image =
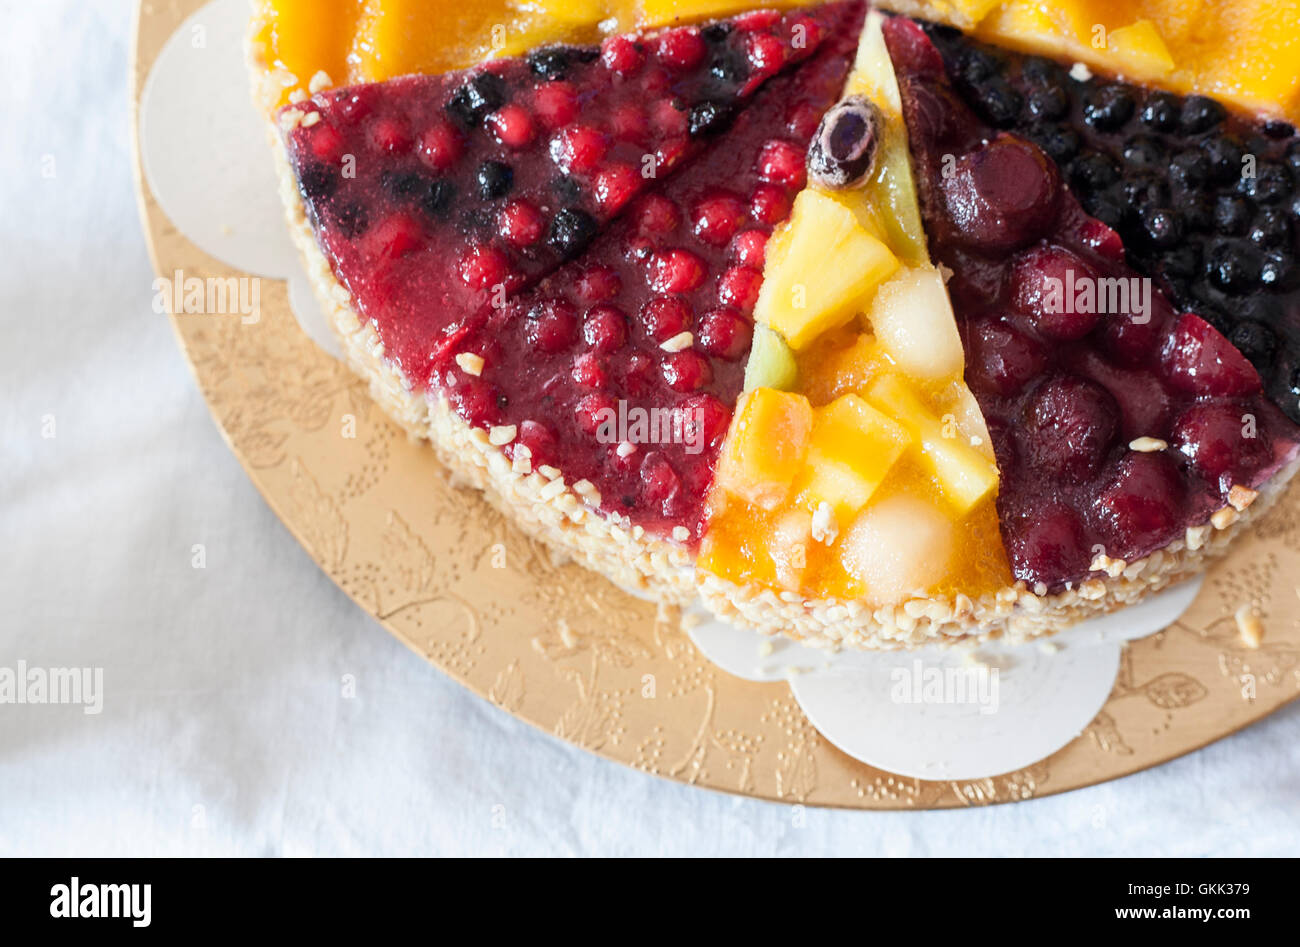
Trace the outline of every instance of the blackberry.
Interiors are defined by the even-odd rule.
[[[1151,246],[1158,249],[1167,249],[1179,243],[1183,236],[1184,230],[1182,222],[1176,214],[1170,210],[1147,208],[1141,212],[1140,220],[1146,242]]]
[[[1183,102],[1180,118],[1181,127],[1186,132],[1195,134],[1207,131],[1223,122],[1227,116],[1223,107],[1208,97],[1197,95],[1190,95]]]
[[[1292,194],[1293,184],[1290,174],[1284,166],[1273,164],[1265,164],[1258,167],[1253,177],[1243,177],[1238,184],[1238,191],[1260,204],[1273,204],[1280,203]]]
[[[1277,337],[1267,325],[1251,320],[1242,320],[1231,328],[1228,334],[1228,340],[1261,372],[1270,364],[1277,345]]]
[[[463,125],[470,128],[477,127],[486,115],[500,107],[506,100],[506,86],[504,81],[494,73],[483,71],[476,75],[455,92],[445,108],[450,115]]]
[[[1161,207],[1169,205],[1170,195],[1169,188],[1160,177],[1149,175],[1132,176],[1123,180],[1121,189],[1128,204],[1137,212],[1152,207]]]
[[[513,186],[513,169],[506,163],[494,160],[489,160],[482,163],[478,168],[476,176],[480,198],[486,201],[503,197],[509,193]]]
[[[1027,111],[1031,117],[1043,119],[1058,119],[1064,117],[1069,109],[1069,98],[1065,91],[1059,86],[1049,86],[1045,88],[1035,89],[1030,92],[1027,101]]]
[[[1122,87],[1114,85],[1093,88],[1085,97],[1083,115],[1086,122],[1099,131],[1115,131],[1124,125],[1132,116],[1136,107],[1132,95]]]
[[[1291,234],[1290,225],[1285,213],[1277,208],[1266,208],[1260,212],[1249,232],[1249,239],[1255,244],[1263,248],[1277,247],[1289,243]]]
[[[1240,141],[1231,136],[1217,136],[1204,142],[1202,148],[1209,166],[1210,178],[1214,183],[1222,184],[1230,182],[1241,175],[1243,152]]]
[[[582,252],[596,235],[598,228],[596,221],[587,213],[577,208],[567,207],[557,212],[551,222],[546,239],[549,246],[564,259],[571,259]]]
[[[975,94],[975,103],[982,115],[997,127],[1007,127],[1014,123],[1019,116],[1023,105],[1023,97],[1005,80],[998,78],[981,85]]]
[[[1148,97],[1140,115],[1140,119],[1144,125],[1158,131],[1169,131],[1177,127],[1179,121],[1180,111],[1176,97],[1166,93],[1155,93]]]
[[[1031,139],[1043,149],[1046,154],[1059,164],[1066,164],[1077,155],[1081,144],[1078,134],[1070,128],[1056,125],[1048,125],[1035,128],[1030,133]]]
[[[712,102],[707,101],[698,104],[691,108],[688,121],[689,132],[692,137],[713,136],[727,129],[734,118],[734,108],[730,103]]]
[[[1226,292],[1233,293],[1251,289],[1260,280],[1262,261],[1258,253],[1246,243],[1221,243],[1212,248],[1206,264],[1206,272],[1212,284]]]
[[[1070,168],[1070,178],[1076,188],[1084,193],[1101,191],[1120,179],[1120,172],[1112,158],[1096,152],[1087,152],[1075,159]]]
[[[1250,207],[1247,201],[1239,197],[1228,195],[1221,195],[1216,202],[1214,213],[1215,226],[1219,233],[1225,236],[1236,236],[1245,232],[1250,221]]]

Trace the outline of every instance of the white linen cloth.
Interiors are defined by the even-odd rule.
[[[580,855],[1294,854],[1300,847],[1300,704],[1187,758],[1117,782],[1042,800],[974,811],[899,813],[805,811],[674,785],[592,756],[533,730],[454,684],[399,645],[329,582],[266,507],[215,429],[165,318],[150,311],[152,274],[137,215],[129,145],[127,67],[134,4],[128,0],[0,0],[4,35],[0,159],[0,667],[102,667],[103,713],[88,716],[75,706],[0,705],[0,855],[156,855],[535,854]],[[357,698],[340,699],[342,676],[356,677]],[[193,545],[206,547],[206,569],[191,567]]]

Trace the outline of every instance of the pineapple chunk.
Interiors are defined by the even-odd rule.
[[[869,501],[894,465],[913,441],[913,437],[905,428],[878,411],[857,395],[848,394],[816,412],[805,468],[798,486],[798,499],[806,507],[815,509],[822,501],[830,504],[840,522],[847,522]]]
[[[865,587],[865,599],[877,604],[895,604],[913,594],[926,594],[947,575],[953,547],[953,529],[950,519],[940,510],[917,498],[901,495],[884,500],[861,513],[840,542],[841,562],[846,571]]]
[[[916,378],[930,380],[959,375],[964,367],[963,349],[948,295],[939,272],[932,267],[904,268],[878,290],[867,316],[873,330],[886,349],[905,373]]]
[[[803,467],[813,425],[813,411],[805,396],[760,387],[743,396],[718,469],[717,482],[726,491],[748,502],[770,511],[780,506],[788,496],[793,482]]]
[[[798,378],[798,368],[792,351],[780,335],[763,325],[759,324],[754,327],[753,340],[744,378],[744,391],[750,391],[760,388],[787,390],[793,388]]]
[[[920,443],[921,455],[939,481],[944,494],[962,516],[997,487],[998,479],[996,467],[983,455],[963,440],[955,422],[946,422],[934,417],[902,379],[895,375],[886,375],[877,379],[868,391],[869,400],[909,430]]]
[[[1142,78],[1154,78],[1166,75],[1174,69],[1175,63],[1162,37],[1151,20],[1139,20],[1135,24],[1110,31],[1108,45],[1110,52],[1131,77]]]
[[[755,312],[755,318],[783,335],[793,349],[800,350],[820,334],[847,323],[864,303],[867,295],[898,268],[899,262],[890,249],[860,226],[853,213],[837,201],[811,190],[800,193],[784,234],[767,248],[769,259]]]

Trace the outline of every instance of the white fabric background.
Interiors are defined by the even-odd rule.
[[[464,691],[402,648],[333,587],[267,508],[221,440],[163,317],[151,313],[150,271],[135,204],[128,131],[127,71],[132,0],[0,0],[3,29],[0,159],[0,665],[99,666],[105,668],[105,711],[88,717],[75,707],[0,706],[0,855],[237,854],[885,854],[1295,854],[1300,847],[1300,704],[1193,756],[1118,782],[1035,802],[975,811],[889,814],[806,811],[800,827],[790,809],[670,784],[596,758],[536,732]],[[340,678],[355,674],[359,697],[340,700]],[[194,543],[207,545],[207,570],[190,568]],[[56,438],[40,437],[41,418],[56,416]],[[43,155],[55,156],[57,177],[40,176]]]

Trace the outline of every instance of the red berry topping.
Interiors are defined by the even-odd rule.
[[[667,513],[671,510],[680,490],[680,479],[669,461],[658,451],[652,451],[646,455],[642,463],[640,474],[645,497],[650,502],[658,506]]]
[[[570,83],[562,81],[551,81],[537,86],[533,91],[532,104],[533,115],[544,129],[553,130],[566,126],[577,118],[579,110],[579,102],[577,92]]]
[[[460,276],[464,283],[472,289],[487,289],[504,283],[509,271],[509,262],[503,253],[495,247],[479,244],[471,247],[460,262]]]
[[[1176,467],[1163,453],[1130,453],[1124,457],[1097,501],[1098,514],[1108,556],[1127,560],[1163,542],[1182,521],[1183,489]]]
[[[650,289],[657,293],[687,293],[703,284],[707,271],[703,260],[692,251],[677,248],[655,252],[652,256],[647,269],[647,283]]]
[[[581,430],[588,435],[595,436],[601,432],[602,427],[616,424],[617,410],[615,399],[604,393],[594,393],[582,397],[575,407],[575,416]]]
[[[706,358],[692,349],[688,349],[666,355],[663,362],[662,369],[665,382],[675,391],[686,393],[697,391],[712,380],[712,371]]]
[[[760,184],[753,191],[750,201],[752,215],[758,222],[774,226],[785,220],[792,208],[792,202],[786,190],[782,187],[770,184]]]
[[[1043,371],[1047,364],[1046,354],[1038,343],[1004,322],[992,318],[976,323],[970,330],[968,362],[972,370],[968,377],[973,386],[993,394],[1008,396],[1015,394]]]
[[[689,304],[679,298],[671,296],[658,296],[643,304],[639,314],[639,320],[647,335],[657,343],[661,343],[689,329],[693,320],[693,313]]]
[[[770,34],[755,32],[747,38],[747,57],[752,70],[759,75],[770,75],[780,70],[785,62],[785,47],[778,38]]]
[[[696,204],[692,214],[693,230],[696,236],[709,245],[717,247],[724,246],[732,239],[746,215],[746,207],[743,201],[733,194],[723,192],[709,196]]]
[[[596,176],[594,190],[597,202],[603,212],[611,215],[626,204],[635,195],[642,185],[642,178],[635,169],[625,164],[614,164],[599,171]]]
[[[608,374],[602,360],[594,352],[586,352],[577,356],[571,374],[573,381],[579,388],[599,390],[607,387],[609,382]]]
[[[497,388],[480,378],[457,373],[447,392],[448,399],[452,406],[469,424],[479,427],[489,427],[500,421],[500,412]]]
[[[423,242],[423,231],[419,224],[408,214],[396,214],[386,219],[367,235],[367,244],[370,253],[383,258],[397,259],[418,248]]]
[[[626,36],[612,36],[603,42],[601,52],[601,61],[610,71],[622,76],[627,76],[636,72],[645,60],[639,43],[634,38]]]
[[[1260,378],[1253,366],[1215,329],[1196,315],[1184,314],[1179,319],[1161,355],[1166,375],[1171,383],[1187,393],[1229,397],[1251,394],[1260,390]]]
[[[609,300],[617,296],[621,288],[621,279],[611,267],[600,265],[593,265],[585,268],[577,275],[574,286],[577,299],[587,305],[593,304]]]
[[[642,198],[636,210],[638,229],[642,234],[653,235],[665,235],[674,231],[679,223],[679,214],[675,203],[660,195],[650,194]]]
[[[562,172],[566,174],[595,170],[604,156],[607,148],[607,141],[605,135],[597,129],[590,126],[571,126],[564,129],[550,142],[550,154],[552,159]]]
[[[1064,376],[1046,382],[1035,392],[1026,412],[1022,434],[1026,453],[1040,470],[1049,476],[1078,483],[1093,475],[1099,468],[1114,441],[1118,426],[1119,412],[1115,400],[1105,388],[1079,376]]]
[[[705,392],[687,397],[679,405],[677,410],[702,430],[703,442],[706,447],[717,447],[723,442],[731,421],[732,412],[715,397]]]
[[[516,104],[510,104],[487,116],[486,125],[498,142],[507,147],[515,149],[523,149],[532,142],[535,132],[532,119],[524,108]]]
[[[736,17],[733,22],[736,30],[743,32],[766,30],[778,23],[781,17],[778,11],[771,9],[765,9],[744,13]]]
[[[404,122],[400,119],[389,117],[384,117],[377,120],[372,124],[370,132],[370,139],[372,147],[378,151],[390,154],[395,154],[403,152],[410,148],[412,144],[410,134]]]
[[[766,244],[769,236],[762,231],[752,230],[741,233],[737,236],[733,245],[733,258],[742,265],[761,270],[764,265]]]
[[[587,312],[583,327],[583,339],[593,351],[607,354],[617,351],[624,345],[626,338],[626,318],[620,310],[611,305],[600,305]]]
[[[782,140],[772,140],[765,145],[760,153],[757,166],[760,177],[767,181],[784,186],[788,189],[797,191],[803,188],[806,182],[805,152],[792,143]]]
[[[1052,583],[1060,575],[1078,575],[1088,572],[1093,557],[1080,519],[1076,512],[1063,504],[1054,504],[1045,509],[1035,510],[1032,515],[1025,517],[1023,524],[1009,536],[1008,551],[1016,575],[1032,582]]]
[[[459,159],[462,149],[459,133],[446,122],[438,121],[428,128],[422,136],[419,152],[425,164],[435,171],[442,172],[450,168]]]
[[[762,281],[762,275],[759,271],[745,267],[735,267],[726,271],[719,280],[718,298],[722,304],[734,307],[747,315],[752,313],[760,292]]]
[[[686,72],[692,70],[702,62],[706,51],[705,44],[697,29],[689,27],[668,30],[659,37],[656,51],[658,58],[664,65],[677,72]]]
[[[649,139],[650,127],[644,110],[638,104],[628,104],[619,107],[611,115],[609,125],[610,133],[616,140],[638,144],[643,144]]]
[[[519,424],[515,444],[527,447],[530,452],[530,459],[534,469],[544,465],[554,466],[559,457],[557,440],[554,432],[547,424],[533,420],[526,420]]]
[[[577,334],[577,316],[571,304],[561,299],[550,299],[539,302],[530,308],[525,317],[525,334],[529,345],[546,354],[560,352],[572,344]]]
[[[523,200],[516,200],[508,203],[500,211],[498,225],[501,236],[514,246],[522,248],[536,243],[541,237],[545,229],[545,223],[541,214],[532,204]]]
[[[697,334],[697,343],[705,352],[714,357],[730,361],[738,359],[748,351],[752,340],[753,325],[736,310],[728,307],[721,307],[709,311],[701,318]]]
[[[331,165],[337,164],[341,159],[344,152],[344,145],[343,136],[335,129],[329,125],[323,123],[319,123],[312,128],[310,144],[313,155],[321,161]]]
[[[815,133],[821,121],[823,113],[812,103],[805,101],[800,101],[790,107],[786,116],[786,128],[791,135],[803,141],[810,140]]]
[[[652,106],[650,112],[650,124],[656,134],[660,136],[672,138],[685,136],[689,129],[689,120],[685,105],[674,99],[662,99]]]

